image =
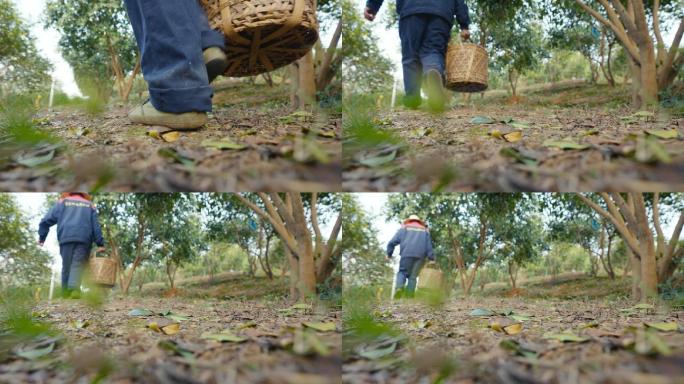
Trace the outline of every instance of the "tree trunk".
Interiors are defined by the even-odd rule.
[[[658,42],[658,55],[663,63],[658,70],[656,53],[648,23],[643,0],[627,2],[627,9],[622,1],[612,0],[598,0],[605,12],[605,15],[590,6],[584,0],[574,0],[578,5],[607,28],[611,29],[619,43],[639,69],[639,78],[635,77],[635,71],[632,67],[634,84],[632,88],[638,88],[639,98],[637,98],[633,89],[633,101],[639,102],[634,106],[651,105],[658,102],[658,91],[667,88],[674,78],[670,72],[677,67],[674,63],[684,64],[684,58],[679,52],[679,47],[684,31],[684,18],[680,22],[679,27],[672,42],[669,53],[665,54],[665,44],[661,36],[659,16],[659,1],[653,1],[653,32]]]
[[[653,44],[648,33],[640,49],[641,60],[641,97],[645,105],[650,105],[657,104],[658,100],[658,85],[656,65],[656,59]]]
[[[290,103],[293,109],[299,109],[301,104],[299,96],[300,78],[300,73],[299,68],[300,64],[298,61],[291,64],[290,66],[291,82]]]
[[[508,78],[512,93],[512,97],[516,98],[517,94],[517,86],[518,78],[517,71],[513,69],[512,69],[508,71]]]
[[[639,64],[633,61],[634,60],[629,60],[629,64],[632,83],[631,82],[632,105],[634,108],[638,108],[642,105],[643,101],[641,90],[641,77],[642,79],[641,70]]]
[[[514,291],[517,287],[516,286],[517,275],[518,271],[517,265],[515,261],[512,260],[508,262],[508,272],[511,285],[511,286]]]
[[[289,263],[290,275],[290,297],[295,301],[299,300],[300,296],[298,286],[299,288],[299,271],[298,264],[297,260],[293,254],[286,247],[285,251],[286,257]]]
[[[641,300],[642,296],[641,283],[641,262],[637,256],[628,248],[627,251],[632,272],[632,298],[637,301]]]
[[[611,280],[614,280],[616,276],[614,269],[612,265],[612,256],[611,258],[612,250],[612,246],[613,238],[611,235],[608,240],[608,248],[606,254],[606,261],[607,267],[606,271]]]
[[[175,289],[175,274],[177,269],[175,265],[172,261],[168,260],[166,264],[166,272],[169,282],[171,291]]]
[[[615,87],[616,83],[615,78],[613,74],[612,67],[612,51],[614,47],[614,43],[612,40],[608,45],[608,54],[607,58],[606,67],[607,71],[606,76],[608,83],[611,87]]]
[[[641,285],[643,298],[649,298],[657,295],[657,287],[658,281],[657,274],[656,253],[653,236],[649,226],[649,221],[646,215],[646,209],[644,205],[643,194],[634,194],[634,209],[638,227],[636,231],[641,249]]]
[[[342,21],[341,18],[338,22],[337,26],[327,50],[320,66],[316,80],[316,87],[319,92],[323,91],[329,84],[333,77],[331,74],[333,67],[333,59],[335,55],[337,46],[341,37],[342,31]]]
[[[128,295],[130,285],[132,281],[135,270],[139,266],[142,261],[143,257],[142,246],[144,239],[144,233],[146,229],[146,222],[144,217],[142,213],[138,213],[138,231],[136,243],[136,256],[123,285],[122,290],[124,295]]]
[[[305,56],[298,60],[299,80],[299,84],[297,93],[298,95],[297,99],[298,103],[295,107],[302,109],[303,108],[310,106],[315,103],[316,97],[316,85],[313,58],[313,54],[310,50]]]
[[[126,81],[121,97],[123,102],[126,103],[128,102],[135,80],[141,69],[141,59],[140,54],[138,54],[136,64],[134,68],[133,72]]]

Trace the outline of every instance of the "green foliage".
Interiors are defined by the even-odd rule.
[[[13,1],[9,0],[0,0],[0,97],[5,97],[10,94],[32,93],[49,88],[50,80],[51,64],[39,54],[27,24],[20,16]]]
[[[508,74],[509,81],[514,92],[517,84],[517,77],[527,71],[536,68],[546,53],[543,46],[541,26],[530,21],[535,19],[533,11],[528,9],[524,12],[519,12],[509,23],[493,25],[491,32],[493,40],[492,44],[494,48],[490,54],[491,66]]]
[[[50,255],[38,246],[36,233],[32,230],[27,214],[22,211],[16,198],[9,194],[0,194],[0,287],[33,284],[43,282],[50,277]]]
[[[86,0],[48,0],[46,8],[46,25],[60,31],[60,47],[65,60],[73,67],[77,82],[82,91],[91,98],[102,102],[109,99],[112,89],[113,63],[117,61],[124,73],[129,73],[135,65],[137,50],[131,27],[123,3],[117,0],[90,1]]]
[[[377,229],[373,224],[373,219],[361,207],[356,197],[346,193],[343,197],[343,209],[344,235],[342,241],[342,257],[343,273],[346,285],[370,285],[391,279],[392,271],[385,259],[385,255],[382,247],[377,238]]]
[[[372,30],[371,25],[362,18],[353,0],[341,0],[342,17],[345,23],[343,36],[342,51],[345,58],[343,65],[343,83],[345,95],[374,92],[382,90],[386,90],[392,86],[394,67],[390,60],[382,55],[377,45],[378,40]]]
[[[104,230],[106,241],[115,241],[124,266],[128,267],[134,260],[139,250],[143,255],[143,260],[152,257],[156,248],[160,244],[167,229],[168,219],[176,203],[180,203],[188,196],[178,193],[106,193],[96,195],[95,201],[98,207]]]
[[[167,265],[167,273],[170,268],[174,269],[195,258],[205,248],[206,244],[200,222],[200,218],[197,212],[194,198],[192,194],[181,194],[175,200],[171,208],[163,212],[159,224],[152,227],[153,235],[157,242],[157,246],[152,249],[152,258]]]
[[[27,94],[22,95],[15,95],[4,98],[0,98],[0,166],[9,161],[19,150],[36,146],[42,144],[49,144],[58,142],[55,138],[48,133],[38,128],[33,116],[36,112],[35,105],[35,98]]]

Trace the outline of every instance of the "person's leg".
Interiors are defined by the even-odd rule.
[[[70,292],[68,285],[71,266],[72,260],[73,249],[74,243],[66,243],[64,244],[60,244],[60,253],[62,260],[61,283],[61,293],[63,298],[67,298]]]
[[[411,15],[400,19],[399,24],[399,30],[402,52],[402,61],[405,95],[404,104],[410,108],[417,108],[421,102],[422,67],[419,54],[421,43],[423,40],[426,27],[425,23],[426,19],[426,15]]]
[[[446,94],[444,88],[445,55],[450,37],[450,32],[452,27],[452,23],[438,16],[431,16],[426,30],[425,37],[420,47],[419,52],[420,60],[423,70],[423,75],[425,78],[426,92],[428,96],[429,107],[435,110],[442,110],[446,99]]]
[[[400,298],[403,296],[404,288],[407,279],[409,275],[410,267],[410,258],[400,258],[399,270],[396,275],[395,286],[396,289],[395,298]]]
[[[165,112],[178,114],[188,112],[211,112],[212,89],[209,85],[207,73],[203,58],[203,45],[223,44],[208,29],[206,19],[197,1],[177,0],[124,0],[142,57],[141,62],[144,78],[148,82],[151,102],[155,109]],[[204,23],[200,22],[204,16]]]
[[[412,258],[413,262],[411,266],[410,273],[408,279],[407,290],[407,294],[409,297],[413,297],[416,287],[417,279],[423,266],[425,262],[425,258]]]
[[[87,244],[78,243],[74,245],[68,283],[68,286],[72,293],[80,294],[80,289],[83,271],[84,268],[89,258],[91,247]]]
[[[199,18],[197,22],[201,32],[201,45],[203,52],[203,56],[209,83],[210,83],[218,76],[224,73],[228,65],[226,56],[224,52],[225,48],[225,39],[222,33],[216,30],[211,29],[206,15],[202,10],[198,14]]]

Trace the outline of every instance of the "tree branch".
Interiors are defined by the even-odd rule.
[[[287,230],[285,226],[275,209],[269,201],[267,196],[260,194],[259,195],[269,213],[267,213],[248,199],[238,194],[234,194],[239,200],[253,211],[270,223],[293,255],[297,255],[298,250],[296,242],[292,236]]]
[[[657,248],[656,255],[662,255],[666,250],[664,244],[665,244],[665,240],[660,221],[659,202],[659,192],[655,192],[653,198],[653,211],[652,213],[654,225],[656,231],[657,237]]]
[[[665,60],[660,69],[658,75],[659,81],[664,81],[669,77],[671,72],[676,71],[681,63],[678,65],[675,59],[679,52],[679,47],[681,43],[682,38],[684,34],[684,16],[680,21],[678,28],[672,43],[669,51],[665,58]],[[678,60],[682,59],[683,55],[680,53]],[[662,83],[664,88],[665,83]]]
[[[609,220],[614,226],[617,231],[618,231],[629,247],[636,255],[641,255],[641,250],[638,243],[631,233],[630,233],[621,217],[615,217],[610,213],[601,207],[590,199],[580,194],[576,194],[580,199],[591,208],[602,216]],[[608,201],[605,202],[608,204]]]
[[[626,49],[630,56],[636,63],[640,63],[640,55],[637,47],[627,34],[624,28],[617,18],[618,17],[614,16],[614,22],[607,19],[594,9],[581,0],[575,0],[576,3],[598,21],[613,31],[615,35],[621,43],[622,46]]]

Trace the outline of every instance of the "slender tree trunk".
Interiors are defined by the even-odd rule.
[[[122,89],[121,98],[124,103],[128,102],[135,80],[141,69],[141,59],[140,54],[138,54],[135,67],[132,73],[126,81],[124,86]]]
[[[629,64],[632,82],[631,86],[632,102],[632,107],[638,108],[642,105],[643,101],[641,90],[641,81],[642,75],[641,70],[639,64],[633,61],[634,60],[629,60]]]
[[[333,77],[329,74],[332,72],[333,63],[333,59],[335,55],[337,46],[342,34],[342,20],[340,19],[324,57],[319,69],[316,81],[317,91],[323,91],[328,86]]]
[[[144,217],[142,213],[138,213],[138,231],[136,243],[136,256],[123,285],[122,290],[124,295],[128,295],[130,285],[133,279],[133,275],[135,271],[142,261],[143,257],[142,247],[144,239],[144,233],[146,229],[146,222]]]
[[[612,67],[612,51],[614,47],[614,42],[611,41],[608,45],[608,53],[606,65],[607,73],[607,80],[609,84],[611,87],[615,87],[616,83],[615,78],[613,74]]]
[[[166,272],[169,282],[170,286],[170,290],[173,291],[175,288],[175,277],[176,269],[177,269],[175,265],[172,261],[168,260],[166,264]]]
[[[516,290],[516,284],[518,269],[515,261],[510,260],[508,263],[508,272],[512,289]]]
[[[513,69],[512,69],[508,71],[508,78],[512,93],[512,97],[516,98],[517,94],[517,86],[518,78],[517,71]]]
[[[613,237],[609,235],[608,240],[608,248],[606,254],[607,268],[607,272],[612,281],[613,280],[614,280],[616,276],[615,272],[612,265],[612,249]]]

